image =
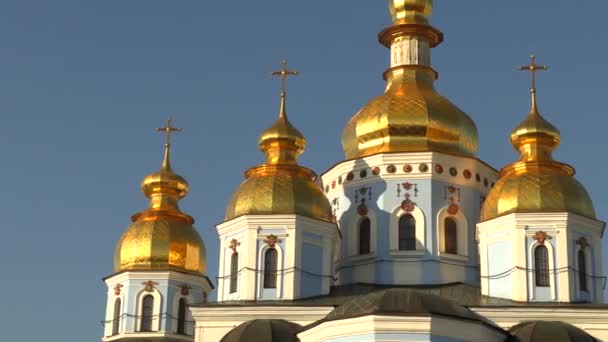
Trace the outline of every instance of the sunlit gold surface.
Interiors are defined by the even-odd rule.
[[[283,83],[282,88],[280,114],[276,122],[262,133],[259,142],[260,150],[266,154],[266,164],[248,169],[245,175],[246,179],[234,193],[226,209],[226,221],[245,215],[297,214],[326,221],[332,221],[332,212],[331,207],[321,188],[314,181],[316,177],[314,172],[297,164],[297,158],[304,150],[306,146],[306,141],[304,137],[288,120],[286,110],[285,73],[276,71],[275,75],[282,76]],[[286,70],[285,63],[282,71]],[[298,74],[292,71],[292,75]]]
[[[503,168],[500,173],[500,177],[486,199],[482,209],[481,220],[486,221],[501,216],[517,212],[569,212],[595,219],[595,210],[591,199],[584,187],[574,178],[575,170],[570,166],[553,160],[552,153],[560,144],[560,134],[558,129],[541,116],[538,111],[535,82],[533,77],[531,93],[532,97],[532,103],[530,112],[524,121],[514,129],[511,135],[511,142],[516,150],[520,151],[520,160]],[[547,69],[528,69],[534,75],[535,70],[545,70]],[[532,58],[532,65],[536,64]]]
[[[142,190],[150,200],[149,208],[132,216],[133,224],[128,228],[121,238],[116,248],[114,261],[116,272],[128,270],[148,270],[171,269],[203,274],[206,270],[206,250],[203,242],[193,225],[194,221],[192,217],[181,212],[178,206],[179,200],[187,195],[189,188],[187,181],[172,170],[170,163],[170,144],[168,139],[165,148],[165,156],[160,170],[146,177],[142,182]]]
[[[397,24],[408,23],[413,23],[424,24],[428,23],[428,19],[432,13],[433,9],[433,0],[389,0],[389,8],[393,22]]]
[[[390,70],[387,74],[387,87],[385,93],[369,102],[351,119],[344,130],[342,141],[346,159],[358,158],[382,152],[403,152],[436,151],[474,157],[478,149],[478,133],[474,122],[462,111],[448,100],[436,92],[433,84],[435,75],[431,69],[425,68],[403,67]]]
[[[327,221],[332,221],[332,214],[330,205],[322,190],[313,180],[315,175],[312,171],[296,165],[292,166],[284,165],[266,165],[250,169],[246,174],[247,179],[242,183],[232,197],[227,207],[226,214],[226,221],[244,215],[296,214]]]

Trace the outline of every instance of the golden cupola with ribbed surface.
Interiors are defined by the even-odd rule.
[[[225,221],[228,221],[241,216],[250,215],[296,214],[326,221],[332,221],[332,211],[329,203],[321,188],[315,181],[317,176],[313,171],[297,164],[297,158],[304,152],[306,145],[306,139],[288,120],[286,108],[286,93],[284,85],[285,77],[298,74],[286,69],[285,62],[281,71],[274,74],[282,77],[283,83],[279,116],[276,122],[262,133],[259,140],[259,148],[266,156],[266,163],[249,169],[245,173],[245,180],[234,193],[226,209]]]
[[[180,130],[171,126],[170,119],[166,127],[157,129],[167,133],[167,140],[164,151],[164,158],[160,170],[145,177],[141,185],[142,191],[150,200],[149,208],[133,216],[131,225],[122,236],[116,248],[115,255],[115,271],[138,270],[174,270],[199,274],[204,274],[206,270],[206,251],[204,243],[199,234],[194,227],[194,219],[180,210],[178,202],[187,195],[189,188],[188,182],[182,177],[173,171],[170,161],[170,146],[169,133]]]
[[[348,123],[343,133],[342,143],[346,159],[353,159],[386,152],[419,152],[434,151],[475,158],[478,150],[478,135],[476,126],[469,116],[435,90],[434,83],[438,76],[437,72],[431,67],[430,49],[435,47],[443,41],[443,34],[428,23],[433,9],[433,0],[390,0],[389,4],[393,25],[379,34],[379,39],[382,44],[391,50],[391,67],[383,74],[387,84],[385,93],[366,104]]]
[[[481,220],[486,221],[512,213],[529,213],[568,212],[595,219],[596,215],[592,201],[584,186],[574,178],[575,170],[572,166],[553,160],[552,153],[560,145],[561,139],[559,130],[542,116],[538,109],[536,93],[535,74],[538,70],[546,70],[547,67],[537,65],[532,55],[532,63],[520,69],[533,72],[533,82],[531,90],[532,102],[530,113],[511,133],[510,140],[515,149],[520,153],[520,159],[516,162],[508,165],[500,171],[500,177],[486,199],[482,209]]]

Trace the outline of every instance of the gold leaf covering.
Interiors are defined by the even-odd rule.
[[[595,211],[592,200],[583,185],[574,178],[575,170],[571,166],[553,160],[552,153],[559,146],[561,139],[559,130],[544,118],[538,111],[536,99],[536,91],[533,80],[532,97],[532,109],[524,121],[514,129],[511,135],[511,142],[516,150],[520,151],[520,160],[507,166],[501,170],[499,179],[486,198],[482,209],[481,220],[486,221],[512,213],[549,212],[569,212],[592,218],[596,217]]]
[[[297,214],[325,221],[332,221],[332,212],[331,207],[325,195],[319,185],[315,183],[316,174],[312,171],[297,164],[297,158],[305,149],[306,141],[302,134],[289,122],[286,112],[286,95],[284,91],[281,96],[281,106],[279,118],[273,125],[262,133],[259,143],[260,148],[266,155],[266,164],[251,168],[245,174],[246,179],[234,193],[227,207],[225,217],[226,221],[245,215]]]
[[[428,24],[428,19],[431,15],[433,10],[433,0],[389,0],[389,8],[392,19],[395,24],[411,23],[422,24]]]
[[[476,155],[478,148],[478,135],[476,125],[466,114],[444,97],[437,93],[433,85],[434,73],[431,69],[422,67],[416,68],[409,66],[389,70],[387,88],[385,93],[369,102],[351,119],[344,130],[342,142],[345,155],[347,159],[359,158],[382,152],[409,152],[436,151],[471,157]]]
[[[165,147],[165,157],[160,171],[154,173],[146,177],[142,183],[142,190],[150,200],[150,205],[148,209],[137,214],[132,217],[133,224],[126,230],[116,247],[114,263],[116,272],[128,270],[176,270],[204,274],[206,270],[206,249],[203,241],[193,225],[194,219],[188,215],[181,212],[177,202],[188,194],[189,186],[186,180],[172,171],[169,158],[170,147],[168,143]]]

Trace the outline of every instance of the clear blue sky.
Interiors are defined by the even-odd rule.
[[[217,270],[217,238],[214,225],[222,220],[224,207],[246,168],[263,161],[256,145],[258,134],[276,118],[280,85],[268,75],[286,57],[303,75],[290,83],[289,112],[293,123],[309,138],[309,148],[300,162],[320,172],[342,159],[341,130],[360,106],[383,90],[381,75],[388,64],[388,51],[377,43],[376,34],[389,23],[385,0],[227,1],[110,0],[102,1],[66,0],[4,0],[0,2],[0,139],[2,187],[0,191],[1,238],[0,259],[4,262],[0,284],[0,339],[7,341],[95,341],[101,337],[106,291],[100,279],[112,272],[113,247],[135,213],[148,204],[139,189],[140,179],[160,166],[163,138],[153,131],[172,112],[178,125],[187,129],[175,140],[174,167],[191,182],[192,194],[182,202],[182,209],[197,218],[197,225],[208,246],[210,276]],[[608,218],[606,176],[606,85],[608,51],[605,45],[607,2],[551,0],[483,1],[437,1],[433,23],[446,34],[446,42],[432,53],[435,68],[441,73],[437,88],[471,115],[480,129],[480,158],[498,168],[518,157],[507,141],[508,133],[527,113],[529,76],[515,71],[515,66],[526,63],[529,52],[534,52],[553,69],[539,77],[539,97],[542,112],[563,131],[563,144],[556,156],[574,166],[593,197],[600,219]]]

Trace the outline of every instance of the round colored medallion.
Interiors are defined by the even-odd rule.
[[[372,174],[375,175],[379,175],[380,173],[380,168],[378,167],[374,167],[372,170]]]
[[[354,174],[351,172],[347,174],[347,181],[352,181],[354,178]]]
[[[429,166],[427,164],[423,163],[424,164],[420,164],[419,169],[419,171],[424,173],[429,171]]]
[[[391,164],[387,168],[387,172],[391,174],[394,174],[397,170],[396,166]]]
[[[464,169],[463,174],[466,179],[471,179],[472,177],[472,172],[469,170],[465,170]]]
[[[457,176],[458,172],[456,168],[452,167],[449,171],[451,176]]]
[[[435,167],[435,172],[439,174],[442,174],[444,170],[443,166],[440,164],[436,164]]]
[[[413,171],[413,167],[411,165],[407,164],[403,167],[404,172],[409,173],[411,173]]]

